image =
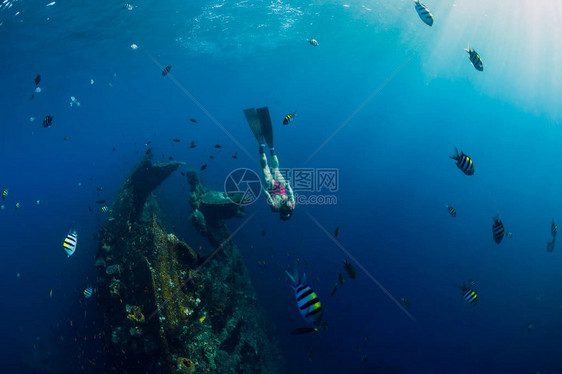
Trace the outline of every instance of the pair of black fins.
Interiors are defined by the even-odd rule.
[[[263,144],[264,139],[270,149],[274,148],[273,141],[273,132],[271,119],[268,107],[267,107],[257,108],[258,109],[252,108],[244,109],[244,113],[246,117],[248,123],[251,129],[259,144]]]

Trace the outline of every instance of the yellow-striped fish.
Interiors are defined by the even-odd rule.
[[[455,146],[455,154],[451,156],[448,157],[457,161],[456,165],[464,174],[469,175],[469,176],[474,174],[474,167],[472,159],[461,151],[460,155],[459,152],[457,148]]]
[[[106,206],[102,206],[100,209],[100,210],[102,213],[106,213],[108,211],[108,207]]]
[[[7,199],[9,191],[7,190],[9,189],[4,189],[6,190],[3,190],[2,194],[2,198],[3,200]]]
[[[288,125],[296,116],[296,111],[292,113],[285,116],[283,120],[283,125]]]
[[[465,285],[463,284],[462,290],[465,301],[472,305],[472,306],[476,306],[478,301],[478,297],[475,291],[474,291]]]
[[[286,273],[290,280],[294,283],[293,288],[294,290],[298,308],[301,315],[310,327],[297,329],[290,332],[294,335],[318,331],[318,327],[322,326],[322,318],[323,312],[321,303],[317,295],[310,286],[306,285],[306,275],[303,275],[303,281],[299,281],[298,273],[295,272],[294,276],[286,271]]]
[[[69,257],[74,254],[75,251],[77,246],[77,234],[76,230],[71,230],[68,234],[63,243],[63,248],[68,257]]]
[[[419,0],[414,0],[415,4],[415,8],[419,16],[423,22],[430,26],[432,26],[433,22],[434,22],[434,18],[432,14],[425,5],[420,3]]]
[[[479,71],[483,71],[483,62],[481,58],[477,52],[472,48],[468,45],[467,49],[464,50],[468,53],[470,62],[471,62],[475,69]]]

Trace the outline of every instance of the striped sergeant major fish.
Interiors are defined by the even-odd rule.
[[[449,205],[446,205],[446,207],[450,215],[450,216],[455,217],[456,217],[456,209],[453,207]]]
[[[463,284],[462,288],[464,300],[473,306],[477,306],[478,298],[477,293],[470,288]]]
[[[294,335],[318,331],[318,327],[322,327],[322,318],[323,312],[321,303],[317,295],[310,286],[306,285],[306,276],[304,273],[302,281],[299,281],[298,273],[297,272],[293,275],[286,271],[286,273],[290,280],[294,283],[293,287],[295,294],[297,305],[300,313],[309,326],[306,328],[298,328],[290,333]]]
[[[2,198],[3,200],[7,199],[9,193],[8,189],[6,189],[2,191]]]
[[[551,233],[553,237],[555,237],[557,233],[557,226],[552,218],[551,227]]]
[[[64,241],[63,246],[64,251],[67,255],[67,257],[69,257],[74,254],[75,251],[77,246],[77,234],[76,230],[71,230],[66,237]]]
[[[503,224],[498,214],[494,217],[493,218],[494,222],[492,228],[494,242],[499,245],[504,236],[505,232]]]
[[[420,3],[419,0],[414,0],[415,4],[415,8],[419,16],[423,22],[430,26],[432,26],[433,22],[434,22],[434,18],[432,14],[425,5]]]
[[[474,167],[472,159],[463,152],[459,153],[458,149],[455,146],[455,155],[450,156],[448,157],[457,161],[456,165],[464,174],[469,175],[469,176],[474,174]]]
[[[468,53],[470,62],[471,62],[475,69],[479,71],[483,71],[483,63],[481,58],[477,52],[472,48],[471,49],[469,44],[467,48],[467,49],[464,50]]]
[[[83,293],[86,299],[90,298],[93,294],[93,289],[90,287],[86,288],[83,292]]]
[[[284,117],[283,121],[283,125],[288,125],[296,116],[296,111],[294,112],[289,114]]]

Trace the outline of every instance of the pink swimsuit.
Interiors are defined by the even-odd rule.
[[[278,208],[274,201],[274,197],[278,195],[286,195],[286,191],[283,185],[281,185],[278,181],[274,181],[274,183],[273,187],[269,192],[271,198],[273,203],[273,207],[274,211],[278,211]]]

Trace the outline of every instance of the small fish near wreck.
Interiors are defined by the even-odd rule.
[[[75,253],[77,245],[77,234],[76,230],[71,230],[68,234],[63,243],[63,247],[65,254],[66,252],[67,257],[69,257]]]
[[[172,66],[170,65],[166,66],[162,71],[162,76],[166,76],[170,71]]]
[[[86,299],[89,299],[93,294],[93,289],[90,287],[86,288],[83,292],[83,293]]]

